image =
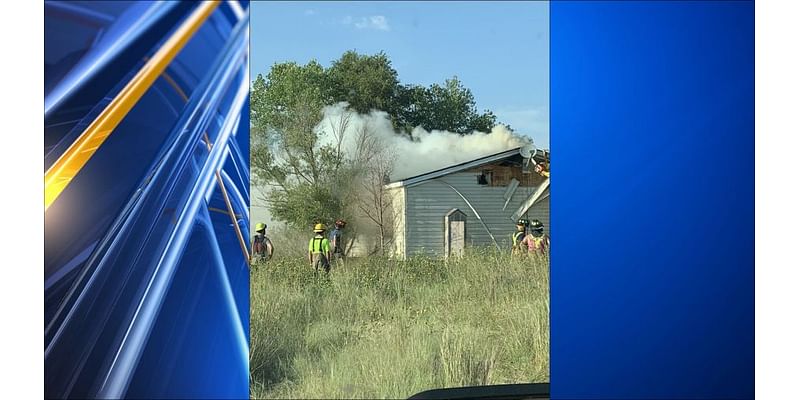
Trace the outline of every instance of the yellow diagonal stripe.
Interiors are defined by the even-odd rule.
[[[45,173],[45,212],[92,156],[144,94],[220,3],[216,1],[205,1],[186,19],[164,44],[145,64],[142,68],[100,114]]]

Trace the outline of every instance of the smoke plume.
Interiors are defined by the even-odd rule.
[[[360,132],[368,132],[380,145],[384,149],[391,153],[394,164],[391,180],[398,180],[528,144],[530,139],[514,134],[502,125],[495,126],[489,133],[478,132],[468,135],[462,135],[452,132],[435,130],[428,131],[420,127],[413,129],[410,136],[395,131],[386,112],[374,110],[368,114],[359,114],[346,109],[347,103],[340,103],[335,105],[326,107],[323,111],[323,119],[316,128],[321,137],[320,144],[337,144],[341,138],[341,144],[347,154],[353,154],[357,151]]]

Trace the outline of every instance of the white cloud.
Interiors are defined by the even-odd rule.
[[[386,17],[382,15],[373,15],[375,16],[363,17],[356,19],[350,16],[343,17],[342,23],[346,25],[352,25],[358,29],[371,29],[383,31],[389,31],[390,27],[388,21]]]
[[[316,14],[316,10],[311,9],[307,9],[304,11],[304,15],[311,16]]]

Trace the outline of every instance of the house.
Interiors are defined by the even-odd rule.
[[[534,163],[549,162],[549,151],[516,148],[394,182],[384,186],[391,198],[394,218],[393,252],[396,257],[403,258],[417,254],[444,256],[458,255],[467,246],[495,246],[500,249],[510,249],[511,236],[518,218],[537,219],[544,223],[545,231],[549,235],[549,180],[534,171]]]

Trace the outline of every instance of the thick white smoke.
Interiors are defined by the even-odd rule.
[[[503,126],[497,125],[488,133],[476,132],[470,135],[461,135],[451,132],[434,130],[429,132],[417,126],[411,133],[412,139],[395,131],[387,113],[380,111],[373,111],[368,114],[359,114],[346,109],[346,102],[324,108],[322,121],[316,128],[321,135],[321,144],[332,144],[337,142],[337,137],[342,137],[342,145],[347,154],[353,154],[356,148],[360,130],[366,128],[387,149],[393,154],[395,162],[391,179],[394,181],[503,151],[530,143],[529,139],[515,135]]]

